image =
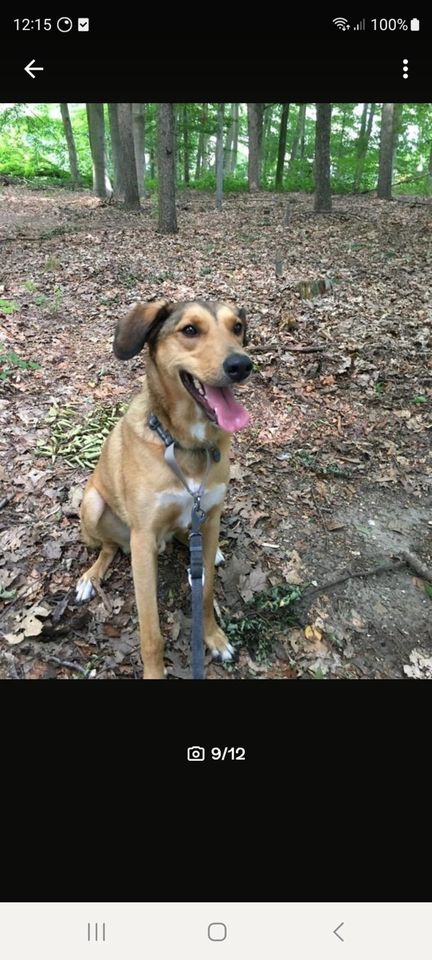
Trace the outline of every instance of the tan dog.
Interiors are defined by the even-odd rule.
[[[133,358],[148,342],[149,354],[143,391],[134,399],[125,415],[116,425],[105,441],[98,464],[85,489],[81,510],[81,527],[84,540],[91,547],[102,547],[98,558],[77,584],[77,599],[86,600],[95,594],[92,581],[101,582],[119,546],[131,554],[134,584],[140,624],[141,648],[145,679],[164,678],[163,648],[157,606],[157,555],[174,534],[184,541],[190,521],[193,499],[164,459],[165,447],[163,440],[147,423],[152,413],[176,441],[176,460],[191,489],[197,491],[208,469],[201,505],[207,516],[202,528],[205,575],[204,594],[204,640],[215,657],[230,660],[234,651],[214,618],[213,599],[214,566],[217,552],[221,511],[229,477],[229,451],[232,432],[246,426],[250,415],[233,397],[231,384],[246,381],[253,364],[244,350],[246,328],[244,310],[218,302],[194,302],[174,304],[159,302],[137,305],[117,327],[114,339],[114,353],[121,361]]]

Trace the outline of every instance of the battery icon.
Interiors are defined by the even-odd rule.
[[[418,18],[412,18],[410,22],[410,27],[411,31],[419,31],[420,27],[420,22]]]

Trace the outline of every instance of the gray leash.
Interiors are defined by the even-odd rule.
[[[164,459],[193,499],[191,518],[191,530],[189,534],[190,564],[188,571],[188,579],[191,587],[192,597],[192,627],[191,634],[192,656],[192,679],[204,679],[204,635],[203,612],[203,588],[205,576],[203,561],[203,552],[201,526],[207,516],[201,507],[201,499],[204,495],[205,485],[210,468],[210,455],[208,449],[202,448],[207,458],[207,469],[197,492],[191,490],[182,471],[175,458],[175,450],[176,442],[170,433],[164,429],[155,415],[151,414],[148,421],[150,428],[156,431],[163,441],[166,447]],[[220,452],[216,449],[211,453],[214,460],[220,459]]]

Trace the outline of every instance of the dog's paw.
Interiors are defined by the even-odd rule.
[[[76,586],[75,598],[79,602],[85,602],[89,600],[95,596],[96,592],[91,581],[84,576],[81,577]]]
[[[232,660],[235,652],[221,628],[216,625],[212,632],[205,635],[205,642],[211,652],[212,658],[224,662]]]
[[[218,547],[216,552],[215,561],[215,566],[219,566],[225,562],[225,558],[223,553],[220,548],[221,547]]]
[[[222,649],[212,649],[212,659],[217,660],[221,662],[228,662],[233,660],[235,655],[235,651],[231,644],[227,643],[227,645]]]

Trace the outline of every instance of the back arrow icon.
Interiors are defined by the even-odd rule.
[[[341,922],[333,932],[342,942],[344,942],[344,938],[342,938],[338,932],[344,924],[344,922]]]
[[[39,71],[44,70],[44,67],[39,66],[39,67],[34,66],[35,62],[35,59],[34,59],[24,68],[27,73],[34,79],[35,75],[33,71]]]

